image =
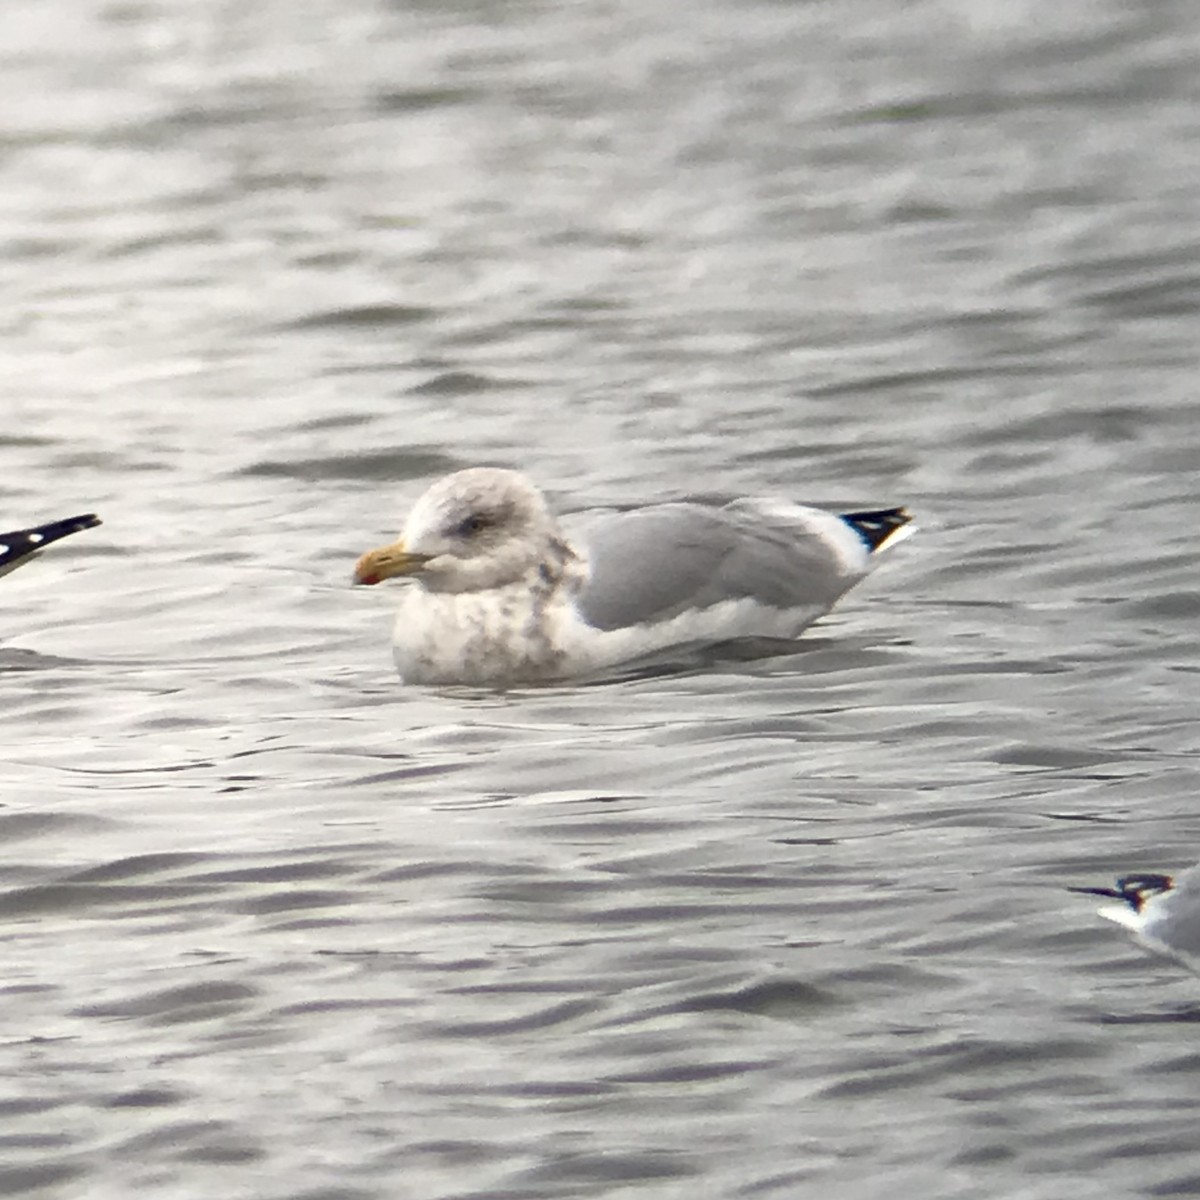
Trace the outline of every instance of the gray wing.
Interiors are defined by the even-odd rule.
[[[799,521],[771,520],[739,503],[720,508],[680,502],[621,512],[609,511],[586,518],[582,534],[592,572],[577,601],[582,616],[590,625],[603,630],[668,619],[688,609],[702,609],[728,599],[752,598],[765,605],[785,609],[807,606],[830,606],[860,576],[847,573],[834,549]]]

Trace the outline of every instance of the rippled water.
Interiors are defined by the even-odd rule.
[[[1200,1195],[1200,983],[1137,950],[1065,885],[1102,883],[1122,869],[1174,869],[1197,860],[1196,334],[1200,305],[1200,18],[1193,4],[926,2],[623,4],[62,2],[11,6],[2,55],[0,528],[94,508],[106,520],[0,584],[2,937],[0,1191],[7,1195],[355,1200],[605,1197],[1082,1197]],[[353,558],[390,534],[425,477],[478,461],[526,466],[563,506],[713,490],[917,508],[923,528],[788,657],[666,678],[495,693],[400,687],[391,670],[388,589],[350,590]]]

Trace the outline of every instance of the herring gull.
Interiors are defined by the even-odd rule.
[[[70,534],[100,525],[100,520],[94,513],[53,521],[42,525],[0,534],[0,576],[29,561],[48,545]]]
[[[1099,914],[1129,929],[1137,941],[1153,952],[1175,960],[1200,973],[1200,865],[1177,876],[1150,873],[1130,874],[1118,879],[1115,888],[1091,887],[1072,887],[1073,892],[1111,897],[1122,903],[1101,906]]]
[[[677,650],[745,640],[793,640],[870,570],[877,553],[911,531],[909,512],[902,508],[839,514],[782,500],[741,499],[722,505],[680,501],[580,514],[564,528],[551,513],[541,492],[520,472],[494,468],[470,468],[439,479],[414,503],[398,542],[364,553],[354,569],[357,584],[374,584],[395,576],[413,578],[401,599],[393,637],[395,662],[405,682],[498,685],[574,677]]]

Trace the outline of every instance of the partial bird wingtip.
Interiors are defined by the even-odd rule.
[[[899,506],[890,509],[843,513],[840,518],[852,528],[867,545],[872,553],[876,553],[912,535],[916,530],[913,514],[907,506]]]

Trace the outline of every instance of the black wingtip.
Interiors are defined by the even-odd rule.
[[[90,513],[64,519],[52,523],[52,527],[58,529],[58,536],[64,536],[71,533],[102,525],[102,520],[95,514]]]
[[[872,552],[879,550],[901,529],[912,522],[913,516],[905,506],[890,509],[840,514],[841,518],[864,540]]]
[[[0,537],[14,538],[25,537],[35,546],[45,546],[71,534],[101,525],[101,520],[94,512],[57,520],[12,533],[0,535]]]
[[[1128,898],[1123,892],[1116,888],[1092,886],[1068,886],[1066,890],[1075,894],[1103,896],[1103,897],[1127,900]]]
[[[0,534],[0,571],[5,573],[35,555],[47,546],[73,533],[97,526],[102,523],[98,515],[89,513],[50,522],[29,528]]]
[[[1068,890],[1074,893],[1103,896],[1123,900],[1136,912],[1141,912],[1145,904],[1151,897],[1170,891],[1174,888],[1174,879],[1170,875],[1150,873],[1141,873],[1124,876],[1118,880],[1116,888],[1092,887],[1069,887]]]

